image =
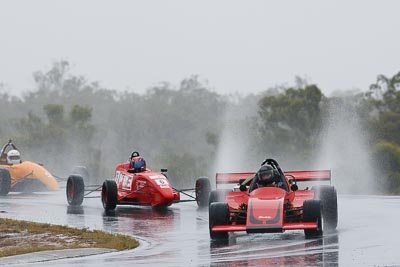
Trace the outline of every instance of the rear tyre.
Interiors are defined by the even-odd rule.
[[[323,209],[322,215],[324,220],[324,230],[328,231],[332,231],[337,228],[338,220],[337,194],[336,190],[333,186],[325,185],[317,186],[312,188],[315,192],[315,199],[320,199]]]
[[[82,204],[84,196],[84,187],[85,187],[83,178],[81,176],[77,175],[70,175],[67,180],[66,193],[68,204],[72,206],[79,206]]]
[[[229,209],[227,203],[219,202],[215,202],[210,204],[209,209],[209,231],[211,239],[218,240],[224,240],[228,239],[229,235],[228,232],[214,232],[212,231],[212,227],[218,225],[227,225],[229,222]]]
[[[200,208],[206,207],[208,205],[209,195],[211,190],[211,186],[210,182],[208,178],[200,178],[196,180],[195,188],[196,200],[197,203]]]
[[[220,190],[212,190],[209,195],[209,205],[211,205],[211,203],[218,202],[224,202],[226,201],[226,197],[227,193],[233,191],[228,189],[224,190],[218,189]]]
[[[6,196],[9,192],[11,188],[11,177],[9,171],[6,169],[0,169],[0,196]]]
[[[107,211],[112,211],[116,208],[117,202],[117,186],[115,181],[113,180],[105,180],[102,186],[101,198],[103,206],[103,207],[107,213]]]
[[[310,238],[321,237],[323,234],[323,225],[322,210],[321,201],[319,200],[305,200],[303,204],[303,221],[306,222],[313,222],[317,221],[317,229],[306,229],[304,230],[305,236],[306,238]]]

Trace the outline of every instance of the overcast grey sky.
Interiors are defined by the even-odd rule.
[[[400,1],[310,1],[221,1],[213,0],[191,1],[157,1],[145,0],[141,1],[59,0],[37,1],[0,0],[0,83],[5,84],[9,92],[17,94],[34,88],[32,73],[39,70],[47,71],[55,60],[67,60],[71,63],[73,73],[83,75],[91,81],[99,81],[105,88],[143,92],[148,87],[161,81],[168,81],[175,84],[192,74],[197,74],[219,93],[238,92],[242,93],[259,92],[277,84],[292,84],[296,75],[307,78],[312,82],[318,84],[326,95],[337,89],[345,90],[355,88],[366,89],[378,74],[393,75],[400,70]]]

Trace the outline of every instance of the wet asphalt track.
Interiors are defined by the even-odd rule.
[[[228,244],[221,244],[210,242],[208,231],[208,210],[199,210],[194,202],[174,204],[167,211],[161,212],[155,211],[150,208],[124,206],[117,208],[115,215],[109,216],[104,213],[99,199],[85,199],[83,208],[70,208],[66,203],[64,191],[55,193],[46,193],[30,195],[13,194],[0,199],[0,216],[10,218],[96,229],[129,234],[139,238],[141,246],[134,250],[77,258],[38,263],[29,266],[136,266],[142,265],[151,266],[277,266],[285,265],[290,266],[400,266],[400,197],[346,196],[339,196],[339,225],[336,233],[329,234],[320,239],[306,240],[302,231],[292,231],[281,234],[259,234],[247,235],[243,233],[231,234]]]

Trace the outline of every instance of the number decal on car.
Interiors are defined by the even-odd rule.
[[[120,171],[116,171],[114,180],[116,181],[118,188],[120,188],[130,190],[132,185],[133,177],[133,175],[129,175],[125,174]]]

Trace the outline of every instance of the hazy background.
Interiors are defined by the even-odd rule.
[[[23,158],[41,162],[57,175],[67,176],[73,165],[87,165],[96,182],[111,177],[116,163],[126,160],[133,150],[139,150],[153,169],[167,168],[175,186],[189,186],[197,176],[215,176],[215,172],[256,171],[265,157],[276,157],[285,170],[323,168],[332,169],[334,183],[341,193],[400,193],[400,116],[399,55],[397,51],[400,46],[398,12],[400,5],[397,1],[351,1],[320,2],[316,1],[289,2],[255,1],[248,3],[236,1],[83,1],[0,1],[0,111],[0,138],[4,143],[11,137],[21,149]]]
[[[315,0],[297,1],[133,1],[107,1],[97,0],[75,1],[46,0],[28,1],[12,1],[2,0],[0,4],[0,81],[6,84],[8,89],[18,94],[33,87],[32,71],[49,69],[54,61],[65,60],[71,62],[73,72],[99,82],[106,88],[144,93],[145,89],[163,80],[176,84],[189,75],[198,74],[200,78],[208,80],[211,88],[219,93],[230,93],[238,91],[242,93],[259,92],[278,84],[290,84],[296,76],[304,77],[320,86],[325,94],[330,95],[334,90],[363,89],[368,87],[372,78],[379,73],[390,75],[397,72],[400,60],[398,49],[400,45],[398,12],[400,5],[399,1],[319,1]]]

